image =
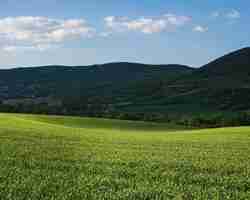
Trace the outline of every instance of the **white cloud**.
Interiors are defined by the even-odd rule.
[[[193,30],[193,31],[203,33],[208,31],[208,27],[204,27],[200,25],[198,25],[194,27]]]
[[[53,19],[45,17],[23,16],[18,17],[14,17],[0,18],[0,48],[5,50],[10,51],[20,48],[25,49],[33,49],[44,50],[46,46],[49,46],[55,44],[62,43],[68,40],[78,39],[86,37],[91,37],[95,30],[91,27],[82,19],[71,19],[65,20],[57,19]]]
[[[130,19],[127,17],[121,17],[109,16],[104,19],[106,27],[111,30],[114,31],[120,32],[127,31],[136,31],[148,34],[156,33],[169,30],[172,30],[176,28],[184,25],[191,21],[191,18],[187,16],[180,16],[172,14],[167,14],[162,16],[154,18],[150,18],[142,17],[135,19]]]
[[[191,21],[191,17],[187,16],[180,16],[172,14],[167,14],[165,15],[164,16],[166,21],[171,25],[176,26],[180,26],[184,25],[188,22]]]
[[[226,14],[226,17],[230,19],[237,19],[241,17],[241,15],[239,11],[234,9],[232,10]]]

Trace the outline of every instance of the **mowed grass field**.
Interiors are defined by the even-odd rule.
[[[195,130],[187,130],[173,125],[98,119],[34,115],[0,114],[0,199],[34,200],[39,199],[61,200],[68,199],[146,199],[174,199],[178,200],[187,199],[250,199],[250,127]]]

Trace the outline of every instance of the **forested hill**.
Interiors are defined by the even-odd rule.
[[[189,73],[194,69],[189,67],[180,65],[148,65],[133,63],[111,63],[100,65],[71,67],[65,66],[49,66],[26,68],[20,68],[5,70],[0,70],[0,98],[5,99],[37,97],[58,96],[62,97],[65,96],[85,96],[89,93],[96,93],[101,92],[105,88],[114,88],[119,90],[122,87],[126,87],[131,83],[138,81],[159,80],[172,80],[181,75]]]

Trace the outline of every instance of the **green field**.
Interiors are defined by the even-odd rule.
[[[185,199],[189,200],[196,199],[250,199],[250,127],[195,130],[188,130],[172,125],[110,120],[66,117],[7,114],[0,114],[0,199],[21,199],[25,200],[48,199],[52,200],[77,199],[172,199],[180,200]]]

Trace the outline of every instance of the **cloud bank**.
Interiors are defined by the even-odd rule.
[[[19,48],[28,49],[34,49],[43,50],[52,46],[62,43],[66,41],[71,40],[87,37],[91,37],[95,31],[92,27],[87,24],[85,20],[81,19],[71,19],[65,20],[48,18],[46,17],[22,16],[20,17],[9,17],[0,19],[0,48],[7,51],[11,51]]]
[[[106,26],[109,30],[114,32],[135,31],[140,32],[146,34],[158,33],[163,31],[167,31],[174,30],[178,27],[180,27],[186,24],[191,21],[191,17],[185,16],[180,16],[173,14],[167,14],[162,16],[153,18],[142,17],[135,19],[130,19],[127,17],[121,17],[109,16],[105,18],[104,19],[105,24]]]

